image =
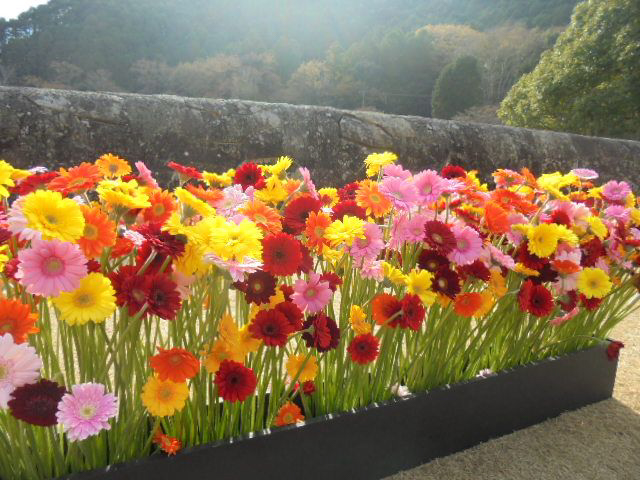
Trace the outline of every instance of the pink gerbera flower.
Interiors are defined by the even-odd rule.
[[[82,440],[99,433],[102,429],[110,430],[110,425],[108,420],[116,416],[118,412],[118,404],[116,396],[110,393],[105,393],[105,386],[97,383],[85,383],[72,386],[72,392],[64,395],[58,405],[58,411],[56,415],[58,422],[63,425],[70,441]]]
[[[24,199],[26,197],[20,197],[14,201],[7,214],[7,218],[8,228],[12,233],[18,235],[19,240],[28,240],[41,239],[42,235],[40,231],[34,229],[28,228],[28,222],[22,211]]]
[[[624,202],[631,191],[629,184],[623,181],[621,182],[613,181],[613,180],[608,182],[602,186],[602,194],[606,200],[610,202],[617,203],[624,203]]]
[[[401,179],[397,177],[386,177],[379,185],[379,191],[391,200],[394,206],[399,209],[408,210],[418,201],[418,193],[414,183],[407,179]]]
[[[392,234],[389,246],[394,249],[399,249],[405,242],[414,243],[422,243],[425,235],[425,225],[428,219],[426,214],[413,214],[411,217],[407,215],[400,215],[393,218],[393,225]]]
[[[245,280],[245,275],[256,271],[263,266],[261,261],[249,257],[245,257],[242,262],[233,260],[225,260],[213,253],[209,253],[204,256],[206,261],[215,265],[228,271],[235,282],[241,282]]]
[[[217,209],[217,213],[226,217],[232,216],[234,214],[249,201],[249,197],[242,189],[242,185],[232,185],[234,186],[227,187],[222,190],[223,198],[216,202],[213,206]]]
[[[360,274],[362,278],[369,279],[373,279],[381,283],[384,279],[384,271],[382,265],[382,261],[378,260],[370,261],[365,259],[364,263],[360,267]]]
[[[62,292],[68,292],[78,288],[81,279],[87,275],[87,259],[78,246],[67,242],[34,240],[31,248],[18,252],[19,266],[16,276],[29,293],[37,295],[56,297]]]
[[[39,377],[42,366],[42,362],[40,358],[33,347],[26,343],[16,344],[11,334],[7,333],[0,336],[0,409],[6,409],[12,392],[18,387],[35,382]]]
[[[605,215],[611,219],[621,221],[625,223],[629,221],[631,213],[630,209],[626,208],[621,205],[611,205],[605,209]]]
[[[140,162],[135,162],[135,166],[139,173],[140,178],[146,186],[155,189],[160,188],[158,184],[154,178],[153,179],[152,173],[146,166],[143,162],[139,161]]]
[[[311,178],[310,172],[307,168],[303,167],[299,167],[299,172],[302,177],[304,186],[305,186],[307,191],[310,193],[313,198],[318,199],[319,197],[315,186]]]
[[[506,254],[496,247],[490,244],[488,246],[488,250],[490,254],[491,260],[501,266],[511,270],[515,269],[515,261],[510,255]]]
[[[469,227],[452,226],[452,231],[455,238],[455,247],[448,255],[449,260],[458,264],[459,265],[467,265],[472,263],[482,254],[482,240],[476,231]]]
[[[321,276],[315,273],[310,273],[308,282],[303,279],[299,279],[294,286],[294,292],[291,296],[293,302],[303,311],[307,313],[314,313],[323,309],[329,302],[332,292],[329,282],[321,280]]]
[[[367,223],[364,226],[364,231],[365,239],[356,238],[350,248],[351,255],[357,260],[367,259],[371,260],[375,259],[384,248],[384,244],[382,230],[377,224]]]
[[[438,175],[438,173],[432,170],[426,170],[414,176],[414,183],[417,189],[421,204],[426,205],[433,203],[442,195],[447,185],[447,181]]]
[[[550,324],[554,326],[559,326],[565,323],[573,318],[580,312],[580,308],[577,306],[572,309],[572,310],[561,316],[550,320]]]
[[[410,171],[403,169],[400,165],[394,164],[390,164],[383,167],[383,173],[385,177],[395,177],[399,178],[403,180],[409,179],[412,175]]]
[[[571,173],[572,173],[578,177],[583,180],[591,180],[596,179],[600,176],[599,175],[596,171],[590,169],[584,168],[578,168],[571,170],[570,174]]]

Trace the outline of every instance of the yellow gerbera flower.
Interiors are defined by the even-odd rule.
[[[90,273],[81,280],[78,288],[71,292],[63,292],[57,297],[52,299],[53,304],[60,310],[60,318],[71,325],[83,325],[90,321],[97,323],[101,323],[115,312],[116,308],[115,292],[109,279],[100,273]]]
[[[602,298],[610,292],[612,288],[612,283],[606,272],[599,268],[589,267],[591,268],[585,268],[579,273],[577,284],[579,291],[588,298]]]
[[[328,196],[331,200],[331,202],[329,206],[332,207],[336,205],[339,201],[339,197],[336,188],[328,187],[324,187],[317,190],[319,195],[322,196]]]
[[[366,321],[366,314],[359,305],[351,305],[350,312],[349,321],[352,329],[357,335],[370,333],[372,329],[371,325]]]
[[[560,238],[560,233],[556,225],[552,224],[540,224],[530,229],[527,235],[528,239],[528,248],[529,252],[543,258],[547,257],[554,253],[557,247],[558,242]]]
[[[3,272],[6,262],[10,259],[7,255],[9,246],[7,245],[3,245],[1,246],[0,247],[0,272]]]
[[[97,159],[95,163],[100,169],[104,176],[110,178],[121,177],[130,173],[131,173],[131,168],[126,160],[115,155],[109,153],[103,155]]]
[[[189,218],[197,214],[199,214],[205,217],[215,214],[215,209],[205,202],[195,197],[192,193],[181,187],[175,188],[174,193],[181,203],[183,207],[183,218]]]
[[[287,156],[280,156],[274,165],[261,165],[261,167],[265,172],[275,176],[279,176],[283,173],[290,168],[293,163],[293,159]]]
[[[524,264],[520,263],[516,263],[514,269],[515,272],[522,274],[526,276],[538,276],[541,274],[536,270],[534,270],[527,267]]]
[[[317,375],[318,367],[316,357],[312,355],[307,359],[307,355],[292,355],[287,358],[286,367],[287,371],[291,379],[295,378],[299,371],[298,381],[304,382],[313,380]]]
[[[331,248],[327,245],[323,245],[321,255],[325,260],[333,265],[335,265],[342,259],[345,254],[345,252],[341,250]]]
[[[100,198],[110,209],[119,208],[128,210],[146,208],[151,206],[148,195],[139,186],[136,180],[131,180],[127,182],[118,179],[116,180],[104,180],[99,183],[96,190]]]
[[[345,215],[342,220],[336,220],[329,225],[325,230],[324,237],[330,242],[331,246],[336,247],[342,244],[346,244],[347,246],[351,246],[356,238],[365,239],[364,228],[365,222],[359,218],[347,215]]]
[[[435,301],[437,297],[436,293],[431,290],[433,275],[429,270],[421,270],[414,269],[408,274],[406,282],[409,294],[410,293],[418,296],[425,305],[432,305]]]
[[[223,360],[232,360],[241,363],[244,361],[244,356],[238,344],[230,344],[220,337],[214,344],[210,351],[201,352],[206,356],[204,357],[203,364],[208,372],[213,374],[217,372]]]
[[[364,162],[367,167],[366,173],[368,177],[372,177],[376,175],[380,172],[381,168],[387,165],[394,163],[397,159],[397,155],[393,153],[389,152],[384,152],[382,153],[373,153],[367,156]]]
[[[189,390],[186,382],[177,383],[169,380],[163,381],[154,376],[149,378],[143,388],[141,399],[143,404],[152,416],[166,416],[171,415],[183,409],[189,394]]]
[[[589,216],[586,220],[589,226],[589,230],[597,237],[601,240],[604,240],[608,233],[608,229],[607,228],[599,217]]]
[[[254,337],[249,330],[249,323],[248,323],[238,330],[240,335],[239,340],[239,348],[242,353],[243,357],[249,353],[256,352],[262,344],[262,340]]]
[[[255,197],[265,203],[275,205],[287,199],[288,193],[282,180],[278,176],[272,175],[265,180],[265,187],[255,192]]]
[[[507,293],[507,289],[505,279],[502,275],[500,267],[492,267],[490,270],[489,288],[493,295],[499,298],[503,296]]]
[[[479,309],[474,313],[473,317],[480,318],[486,316],[492,309],[495,303],[494,296],[490,290],[486,290],[480,293],[482,299],[482,303]]]
[[[209,186],[214,187],[226,187],[232,185],[235,174],[235,169],[231,169],[223,174],[214,173],[203,171],[202,174],[203,179]]]
[[[246,257],[250,257],[254,259],[261,260],[262,256],[262,232],[256,224],[247,219],[243,219],[239,225],[234,222],[226,222],[212,232],[210,238],[208,246],[213,253],[225,260],[234,260],[242,262]]]
[[[396,285],[401,285],[406,286],[408,280],[406,275],[404,275],[402,271],[385,261],[381,261],[381,265],[383,269],[384,276]]]
[[[58,239],[63,241],[74,242],[84,235],[85,220],[79,205],[71,199],[64,199],[60,193],[46,190],[37,190],[24,197],[22,212],[27,221],[27,227],[42,233],[43,239],[47,240]]]
[[[9,197],[10,194],[7,187],[11,187],[16,186],[12,178],[15,170],[10,164],[3,160],[0,160],[0,197],[4,198]]]

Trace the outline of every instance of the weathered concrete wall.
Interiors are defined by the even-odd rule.
[[[134,161],[141,160],[166,179],[165,163],[172,160],[210,170],[227,169],[247,160],[290,155],[300,164],[310,168],[319,184],[324,185],[350,181],[363,175],[362,159],[370,152],[388,150],[396,152],[405,166],[414,170],[427,167],[438,168],[449,162],[486,172],[502,167],[513,168],[528,166],[535,172],[566,170],[579,166],[593,168],[602,173],[604,178],[625,178],[640,186],[640,142],[607,139],[481,124],[464,123],[317,107],[229,100],[202,99],[155,95],[120,94],[0,87],[0,157],[23,167],[42,165],[52,168],[93,160],[102,153],[112,152]]]

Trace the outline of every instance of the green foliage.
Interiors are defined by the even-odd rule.
[[[554,48],[544,54],[534,71],[522,77],[509,93],[502,104],[499,114],[509,125],[576,132],[591,135],[640,138],[640,2],[636,0],[588,0],[577,6],[569,27],[559,38]]]
[[[476,57],[464,56],[447,65],[440,74],[436,82],[432,98],[432,116],[437,118],[450,119],[455,115],[481,103],[482,99],[481,81],[482,81]]]

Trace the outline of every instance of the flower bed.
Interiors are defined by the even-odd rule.
[[[4,288],[0,306],[0,474],[1,478],[48,478],[144,458],[154,451],[179,456],[183,447],[209,443],[387,401],[396,396],[428,390],[604,343],[609,330],[636,308],[640,211],[627,183],[611,181],[595,187],[596,172],[584,169],[542,175],[504,170],[493,172],[493,191],[473,173],[454,166],[412,174],[396,164],[395,154],[381,153],[365,158],[367,179],[341,188],[316,188],[306,168],[288,175],[293,160],[283,156],[271,165],[247,164],[219,175],[171,163],[178,185],[170,192],[159,187],[144,164],[137,162],[134,175],[128,162],[111,154],[60,172],[22,171],[0,162],[0,190],[6,213],[0,233]],[[614,341],[606,350],[614,358],[622,345]]]

